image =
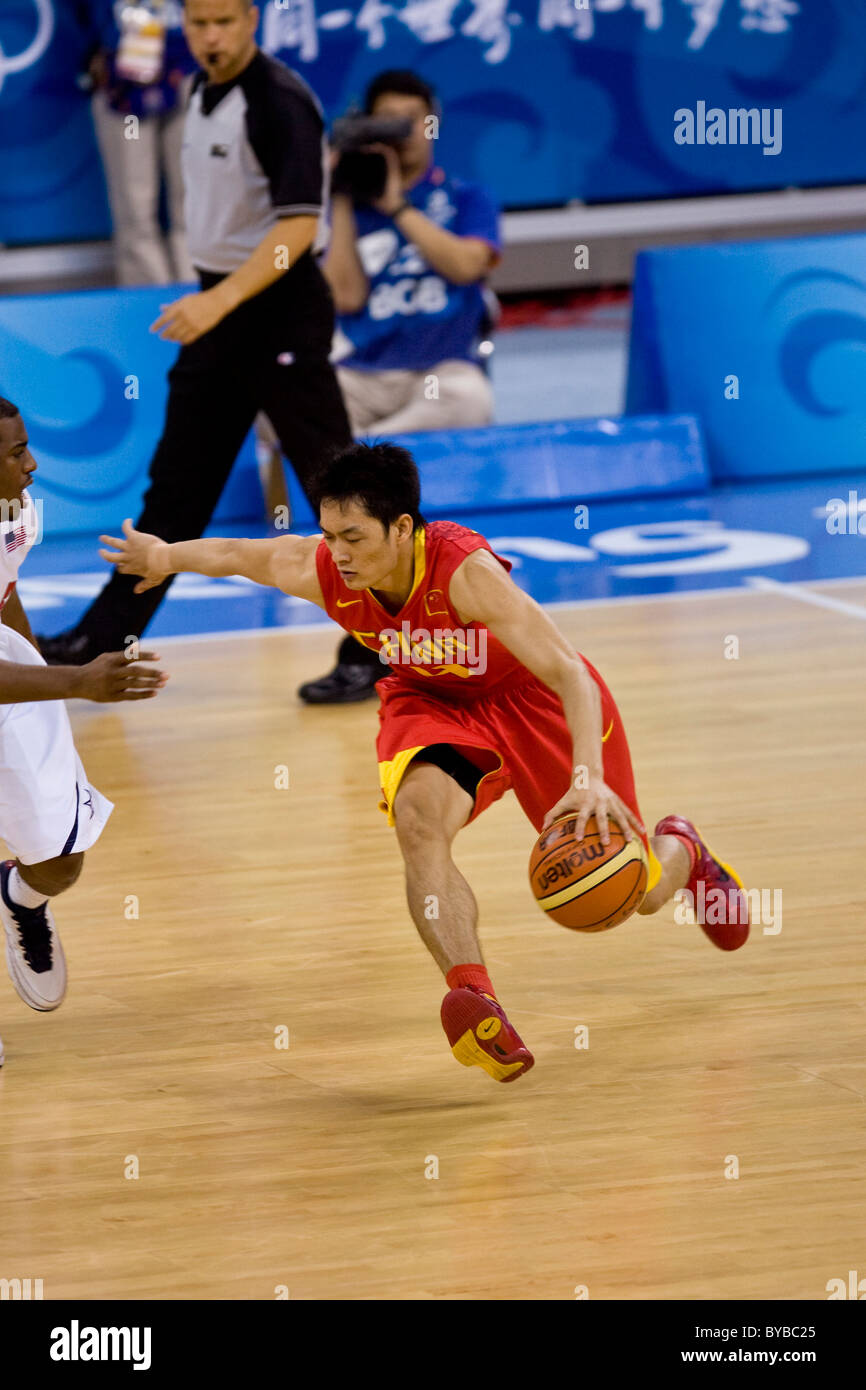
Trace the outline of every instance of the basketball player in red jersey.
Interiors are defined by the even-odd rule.
[[[510,580],[510,562],[495,555],[482,535],[448,520],[427,524],[421,515],[418,472],[410,453],[394,445],[356,443],[324,467],[312,493],[318,505],[322,536],[271,540],[213,539],[170,544],[124,525],[124,538],[103,537],[102,555],[125,573],[141,576],[141,592],[173,573],[190,571],[216,577],[239,575],[313,602],[390,664],[380,684],[378,751],[382,803],[405,860],[408,905],[416,927],[448,982],[440,1016],[453,1053],[465,1065],[479,1065],[498,1081],[514,1081],[535,1061],[505,1015],[484,966],[476,930],[477,910],[473,893],[450,856],[455,833],[511,788],[538,833],[567,812],[577,817],[576,838],[581,839],[587,819],[594,814],[606,845],[612,818],[629,838],[640,837],[648,853],[650,878],[639,912],[651,914],[687,886],[700,902],[699,882],[741,899],[732,923],[701,924],[713,943],[726,951],[742,946],[749,932],[747,902],[738,876],[714,856],[690,821],[672,815],[659,822],[650,841],[640,816],[625,732],[612,696],[593,665],[570,647],[544,610]]]

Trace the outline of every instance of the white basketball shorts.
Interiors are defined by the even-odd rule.
[[[0,705],[0,838],[23,864],[36,864],[62,855],[87,850],[97,841],[114,807],[89,782],[74,745],[68,714],[63,700]],[[0,660],[29,665],[46,664],[30,643],[13,630],[0,624]]]

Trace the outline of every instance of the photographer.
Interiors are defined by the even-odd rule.
[[[338,311],[338,377],[354,433],[394,433],[485,425],[492,419],[493,394],[476,352],[485,311],[482,282],[501,256],[497,209],[491,197],[479,186],[449,177],[432,162],[439,117],[434,90],[413,72],[393,70],[379,74],[366,91],[365,112],[375,126],[403,124],[408,133],[356,147],[350,118],[335,126],[334,143],[344,152],[335,170],[331,246],[324,268]],[[377,161],[381,172],[377,193],[371,172]],[[372,122],[357,121],[362,136]]]

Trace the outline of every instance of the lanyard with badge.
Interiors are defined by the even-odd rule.
[[[167,8],[163,0],[145,0],[145,3],[123,4],[116,8],[120,40],[115,59],[116,72],[121,79],[142,85],[156,83],[162,77],[165,57]]]

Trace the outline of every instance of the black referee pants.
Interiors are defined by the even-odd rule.
[[[266,412],[304,490],[326,452],[352,443],[352,435],[336,376],[329,360],[335,313],[328,285],[309,253],[279,281],[237,309],[195,343],[182,348],[169,376],[169,392],[163,433],[151,463],[150,482],[136,528],[170,542],[200,538],[211,519],[240,448],[260,409]],[[76,626],[76,634],[85,634],[102,650],[120,650],[129,635],[142,636],[175,576],[141,595],[132,593],[138,578],[115,572]],[[202,288],[208,288],[222,277],[202,274]],[[349,651],[361,651],[352,640]]]

